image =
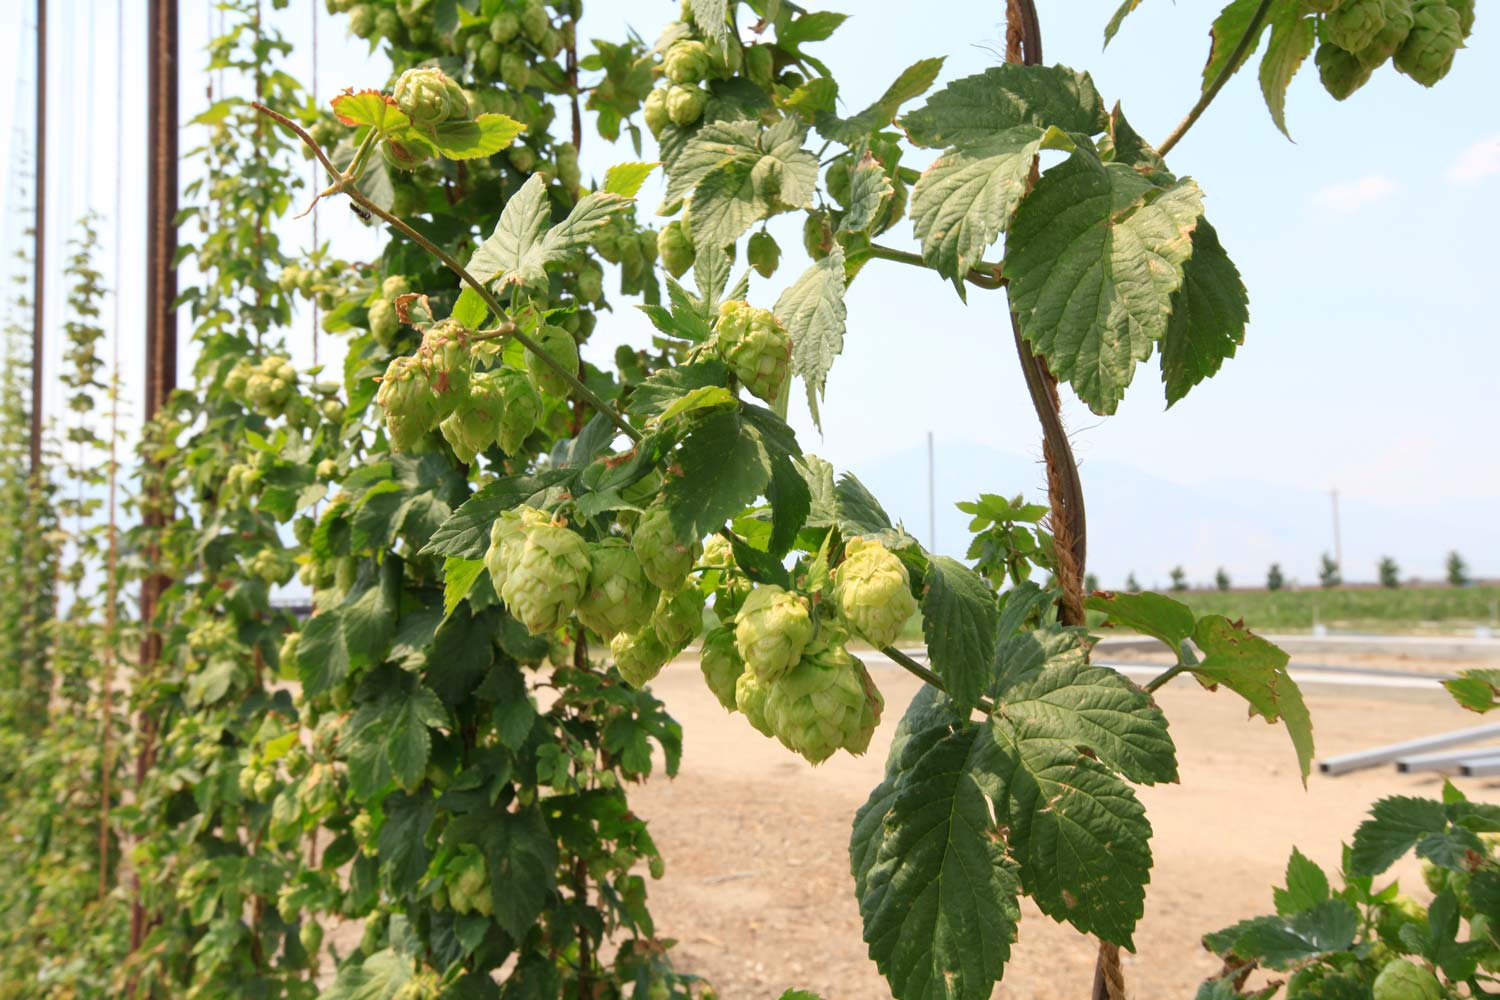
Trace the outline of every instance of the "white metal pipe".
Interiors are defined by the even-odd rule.
[[[1459,773],[1463,776],[1474,777],[1500,775],[1500,754],[1491,756],[1477,757],[1461,761],[1459,765]]]
[[[1500,756],[1500,747],[1465,747],[1457,750],[1448,749],[1425,753],[1403,756],[1395,761],[1396,771],[1403,773],[1408,773],[1433,770],[1443,770],[1456,771],[1462,762],[1481,757]]]
[[[1500,738],[1500,724],[1492,724],[1457,731],[1450,733],[1379,747],[1369,750],[1325,759],[1319,762],[1319,769],[1323,774],[1334,775],[1352,772],[1393,762],[1403,757],[1476,742],[1486,739]]]

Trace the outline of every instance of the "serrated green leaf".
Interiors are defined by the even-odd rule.
[[[773,555],[783,556],[790,550],[810,513],[812,497],[807,484],[789,455],[779,454],[772,459],[772,474],[767,497],[772,507],[772,531],[770,539],[770,550]]]
[[[1271,28],[1270,40],[1259,70],[1259,78],[1265,102],[1276,125],[1283,134],[1290,138],[1285,119],[1285,103],[1287,90],[1291,81],[1316,44],[1316,20],[1306,16],[1300,0],[1276,0],[1268,18]]]
[[[1112,146],[1112,161],[1127,164],[1157,185],[1169,185],[1175,178],[1167,168],[1165,162],[1152,145],[1137,133],[1124,116],[1118,101],[1109,115],[1109,139]]]
[[[340,683],[348,676],[350,669],[350,658],[343,632],[342,620],[337,610],[327,610],[313,616],[303,628],[297,647],[297,669],[302,686],[309,696],[324,693]]]
[[[1467,709],[1480,713],[1486,713],[1500,705],[1500,669],[1473,669],[1460,672],[1457,677],[1443,681],[1443,685],[1458,704]]]
[[[1229,66],[1230,58],[1244,37],[1262,0],[1232,0],[1221,12],[1211,25],[1211,49],[1202,74],[1202,89],[1206,92]],[[1255,37],[1242,55],[1240,60],[1229,72],[1237,72],[1257,50],[1266,25],[1263,21]]]
[[[1108,47],[1109,43],[1113,39],[1127,16],[1140,6],[1143,0],[1124,0],[1107,23],[1104,32],[1104,47]]]
[[[452,160],[463,160],[491,156],[508,147],[527,126],[504,115],[487,113],[470,120],[442,122],[433,129],[432,141],[442,157]]]
[[[690,7],[694,22],[708,36],[722,42],[727,35],[728,0],[691,0]]]
[[[320,995],[320,1000],[391,1000],[413,977],[413,964],[409,958],[388,949],[374,953],[360,962],[349,962],[340,967],[334,981]]]
[[[870,955],[886,977],[896,1000],[937,997],[953,1000],[987,1000],[1003,974],[1019,919],[1017,875],[1000,838],[995,836],[988,805],[970,775],[969,757],[976,738],[974,728],[950,735],[928,750],[904,776],[884,821],[884,836],[865,879],[860,905]]]
[[[720,247],[731,245],[757,221],[768,216],[771,211],[769,202],[759,194],[755,180],[756,164],[737,160],[716,168],[705,176],[693,192],[689,223],[691,239],[695,246]]]
[[[755,162],[762,155],[759,143],[761,132],[759,125],[751,121],[713,122],[705,125],[686,142],[675,160],[669,160],[668,184],[660,214],[667,214],[711,172],[725,164],[737,161]]]
[[[486,851],[495,921],[514,939],[521,940],[532,927],[555,887],[555,872],[558,862],[556,841],[539,809],[534,806],[517,812],[499,811],[488,823]]]
[[[816,189],[818,170],[817,156],[803,148],[807,130],[793,118],[784,118],[754,137],[754,155],[733,155],[704,172],[693,188],[689,226],[693,243],[699,247],[723,247],[734,243],[753,223],[785,209],[806,207]]]
[[[950,697],[963,710],[974,708],[985,689],[994,655],[999,613],[994,594],[979,575],[958,561],[946,556],[935,556],[929,560],[927,573],[923,580],[920,606],[929,655],[933,668],[942,677]]]
[[[859,162],[850,169],[848,205],[837,231],[842,234],[864,232],[876,223],[881,209],[894,192],[890,178],[879,162],[866,150]]]
[[[840,475],[834,488],[834,499],[838,525],[845,535],[852,537],[863,535],[878,536],[892,529],[892,523],[888,515],[873,494],[851,472]]]
[[[1321,868],[1294,847],[1286,868],[1285,878],[1286,886],[1273,889],[1273,896],[1278,915],[1287,916],[1312,908],[1328,901],[1331,896],[1328,878]]]
[[[662,165],[658,162],[630,162],[613,165],[607,169],[603,191],[627,198],[634,198],[646,180],[657,167]]]
[[[644,421],[660,416],[684,397],[703,389],[723,386],[727,378],[727,367],[721,362],[711,358],[692,363],[663,368],[655,372],[637,385],[632,392],[627,410],[633,419]]]
[[[1370,816],[1356,829],[1350,856],[1350,871],[1357,875],[1379,875],[1416,846],[1418,842],[1431,835],[1439,834],[1447,829],[1448,819],[1443,804],[1437,801],[1408,796],[1393,796],[1378,800],[1371,809]]]
[[[1272,723],[1282,721],[1294,745],[1304,786],[1314,757],[1314,744],[1311,720],[1300,690],[1287,670],[1288,655],[1276,646],[1221,616],[1211,615],[1198,620],[1192,639],[1205,656],[1192,670],[1206,682],[1224,685],[1245,699],[1253,711]]]
[[[937,148],[976,144],[1001,131],[1025,125],[1045,129],[1054,126],[1064,132],[1095,136],[1107,128],[1106,110],[1090,76],[1061,66],[1027,66],[1007,63],[956,81],[934,94],[925,106],[905,116],[900,123],[915,144]]]
[[[1154,344],[1165,335],[1172,298],[1183,281],[1183,267],[1192,251],[1191,235],[1202,212],[1202,194],[1191,179],[1161,189],[1124,164],[1102,162],[1090,151],[1081,149],[1065,162],[1047,171],[1016,212],[1007,239],[1006,267],[1012,304],[1024,335],[1059,378],[1068,380],[1080,398],[1098,414],[1113,414],[1131,379],[1136,363],[1150,356]]]
[[[835,358],[842,352],[846,323],[844,254],[841,245],[835,243],[831,252],[812,266],[778,298],[773,311],[786,329],[792,341],[791,371],[804,379],[810,408],[815,422],[819,422],[818,399],[824,394],[828,374]]]
[[[1021,126],[1005,130],[973,144],[949,149],[925,170],[912,189],[910,210],[916,235],[922,244],[922,258],[946,278],[960,278],[980,259],[1008,225],[1027,188],[1032,162],[1041,147],[1043,130],[1032,126]]]
[[[451,615],[453,611],[468,595],[476,582],[486,569],[483,559],[466,559],[450,556],[445,559],[443,568],[444,588],[444,616]]]
[[[935,81],[945,61],[945,56],[920,60],[905,69],[879,99],[850,119],[840,119],[831,114],[818,115],[816,126],[821,134],[830,139],[851,145],[889,126],[902,105],[926,92]]]
[[[414,790],[424,777],[431,749],[430,727],[439,727],[447,724],[447,714],[437,696],[426,687],[418,687],[386,716],[382,728],[392,773],[398,785],[408,791]]]
[[[489,546],[489,532],[494,521],[500,514],[525,502],[551,487],[575,479],[576,470],[541,470],[535,475],[523,475],[504,477],[486,485],[457,508],[430,537],[422,551],[423,555],[438,555],[469,559],[482,559]]]
[[[353,126],[369,126],[379,130],[401,129],[409,125],[410,121],[395,103],[394,99],[373,90],[341,93],[333,98],[330,103],[335,114],[343,124]]]
[[[1254,958],[1271,969],[1284,970],[1311,958],[1351,950],[1359,925],[1359,912],[1343,899],[1329,899],[1287,918],[1265,918],[1249,921],[1242,925],[1232,947],[1234,954],[1246,958]]]
[[[798,87],[785,97],[777,99],[777,103],[783,108],[794,112],[809,121],[815,120],[820,114],[832,114],[837,104],[838,88],[836,81],[828,77],[817,77]]]
[[[1192,635],[1195,624],[1194,614],[1186,605],[1165,596],[1149,592],[1134,593],[1112,592],[1088,597],[1085,601],[1085,608],[1106,614],[1112,624],[1125,627],[1163,642],[1175,656],[1181,656],[1182,643]]]
[[[739,416],[733,413],[719,413],[707,418],[686,438],[678,454],[683,473],[668,480],[664,493],[674,526],[686,536],[701,538],[717,530],[727,521],[752,504],[769,483],[771,473],[770,458],[757,434],[746,428]]]
[[[489,310],[481,296],[471,287],[465,286],[457,297],[450,317],[470,329],[481,328],[489,315]]]
[[[1247,293],[1238,270],[1223,249],[1214,228],[1204,219],[1200,219],[1192,235],[1192,254],[1184,266],[1183,284],[1172,297],[1172,311],[1162,343],[1162,374],[1169,406],[1184,397],[1193,386],[1217,373],[1225,359],[1232,358],[1243,341],[1249,318]]]
[[[593,192],[580,199],[564,221],[550,227],[550,202],[543,174],[534,174],[506,203],[493,234],[472,254],[467,269],[485,284],[503,288],[509,285],[537,285],[545,282],[545,265],[562,261],[588,244],[594,233],[630,204],[630,199],[608,192]]]

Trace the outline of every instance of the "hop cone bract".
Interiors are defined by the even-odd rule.
[[[662,67],[664,75],[675,84],[683,84],[697,82],[705,77],[709,68],[709,51],[702,41],[685,40],[674,43],[667,51],[663,59]]]
[[[546,513],[534,507],[523,505],[503,512],[492,525],[489,545],[484,558],[496,595],[501,593],[510,569],[517,561],[526,541],[527,531],[532,527],[547,523],[550,519]]]
[[[632,544],[649,580],[665,591],[674,591],[682,587],[702,549],[696,541],[686,542],[672,524],[670,512],[664,504],[656,503],[647,508],[636,525],[632,537]]]
[[[741,300],[731,300],[722,305],[716,327],[719,352],[740,380],[752,394],[773,405],[788,374],[791,354],[791,340],[771,310],[756,308]]]
[[[774,584],[755,587],[741,607],[736,619],[736,644],[742,658],[761,681],[769,683],[782,675],[797,662],[813,634],[813,625],[806,601]]]
[[[440,430],[460,461],[471,465],[477,454],[497,442],[505,403],[501,381],[494,372],[478,372],[471,377],[468,398],[440,424]]]
[[[1341,101],[1346,99],[1366,83],[1373,73],[1373,69],[1362,64],[1357,56],[1331,44],[1324,43],[1317,48],[1315,59],[1321,81],[1330,95]]]
[[[707,685],[722,706],[730,711],[736,711],[736,683],[745,671],[745,665],[736,648],[733,627],[719,626],[709,632],[705,637],[700,653],[700,667]]]
[[[857,661],[834,634],[807,651],[795,666],[770,685],[765,707],[765,716],[776,737],[786,746],[816,765],[846,745],[857,747],[856,754],[866,748],[879,716],[879,708],[872,708],[864,677]]]
[[[408,450],[418,444],[438,419],[439,403],[433,391],[427,359],[414,355],[395,357],[390,363],[374,399],[385,411],[387,432],[395,451]]]
[[[548,523],[527,528],[525,541],[515,561],[508,568],[501,595],[510,612],[535,636],[560,628],[566,622],[582,597],[589,578],[590,563],[586,545],[580,536],[564,527]]]
[[[746,669],[740,674],[735,683],[735,706],[746,718],[754,728],[766,736],[774,736],[766,711],[770,686],[760,681],[752,670]]]
[[[1385,0],[1345,0],[1338,8],[1326,16],[1322,25],[1323,31],[1322,36],[1326,41],[1351,53],[1356,53],[1370,45],[1384,27],[1386,21]]]
[[[1384,0],[1385,24],[1372,42],[1363,49],[1355,53],[1361,64],[1373,70],[1380,67],[1394,55],[1402,45],[1414,25],[1411,0]]]
[[[633,633],[620,633],[611,640],[610,647],[617,668],[623,678],[634,687],[641,688],[657,676],[671,657],[671,653],[658,637],[654,628],[648,627]]]
[[[878,648],[888,646],[896,639],[905,623],[916,610],[917,604],[910,591],[909,575],[906,566],[878,540],[855,538],[847,542],[845,559],[835,572],[835,596],[844,618],[856,633]]]
[[[521,451],[527,438],[535,428],[542,412],[542,401],[524,373],[515,369],[498,369],[495,373],[500,381],[503,406],[499,431],[498,444],[507,454],[516,455]]]
[[[650,621],[660,592],[646,577],[639,561],[630,546],[621,539],[610,538],[589,546],[590,571],[587,586],[577,608],[579,621],[608,640],[620,633],[640,630]]]
[[[673,592],[663,592],[658,601],[652,621],[659,637],[663,643],[674,655],[687,647],[702,629],[703,609],[706,597],[696,588],[683,588]]]

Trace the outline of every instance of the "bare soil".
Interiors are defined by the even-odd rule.
[[[685,753],[680,775],[632,790],[631,802],[648,821],[667,862],[666,876],[649,888],[659,936],[677,939],[675,965],[710,979],[726,999],[776,998],[789,987],[815,990],[828,1000],[876,1000],[890,995],[865,949],[846,856],[850,819],[880,778],[891,735],[918,682],[893,667],[873,668],[889,707],[868,755],[856,759],[843,754],[815,769],[755,732],[741,716],[726,714],[705,687],[694,662],[683,659],[665,670],[652,687],[685,729]],[[1304,792],[1285,730],[1247,719],[1243,704],[1225,692],[1208,693],[1186,679],[1159,692],[1181,761],[1181,784],[1140,790],[1153,826],[1156,864],[1134,953],[1123,956],[1131,994],[1137,998],[1186,997],[1219,965],[1199,944],[1201,934],[1271,909],[1271,888],[1279,882],[1293,844],[1330,870],[1371,802],[1390,794],[1437,795],[1441,777],[1397,774],[1389,767],[1327,779],[1315,773]],[[1306,688],[1320,755],[1332,755],[1474,725],[1476,717],[1458,708],[1441,692],[1313,687]],[[1089,994],[1094,944],[1027,906],[999,997],[1076,1000]],[[1500,802],[1500,785],[1488,779],[1462,779],[1459,786],[1474,798]],[[1407,891],[1425,898],[1414,863],[1395,869]]]

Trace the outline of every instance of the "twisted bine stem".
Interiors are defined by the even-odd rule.
[[[512,336],[564,380],[573,392],[612,422],[618,430],[636,443],[643,437],[619,412],[511,322],[505,309],[492,292],[449,253],[424,236],[404,221],[376,204],[358,191],[354,184],[358,157],[349,171],[341,171],[333,164],[313,137],[293,120],[257,102],[250,102],[258,111],[295,133],[335,180],[332,186],[320,196],[343,193],[362,209],[394,228],[442,263],[477,294],[499,321],[502,336]]]
[[[1239,68],[1255,43],[1268,16],[1273,0],[1261,0],[1246,29],[1229,58],[1210,85],[1205,89],[1191,110],[1178,125],[1157,148],[1158,155],[1165,156],[1183,137],[1202,115],[1228,81]]]

